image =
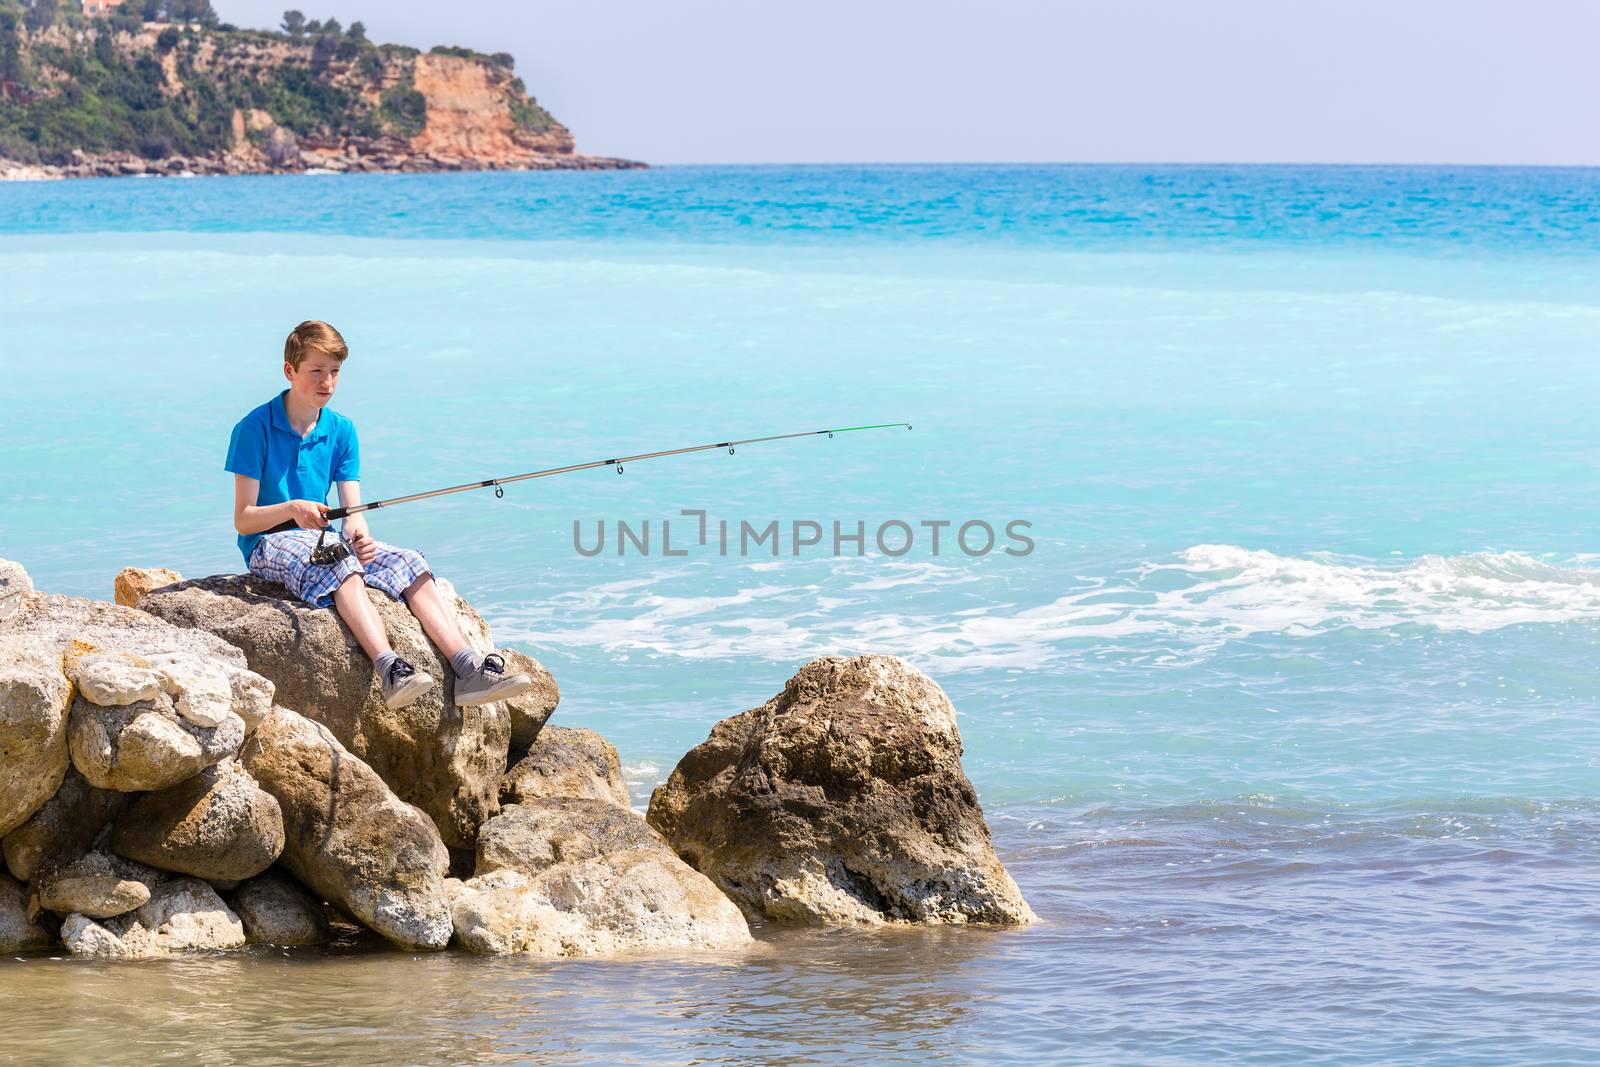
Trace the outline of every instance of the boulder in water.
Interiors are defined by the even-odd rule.
[[[822,657],[807,664],[766,704],[718,722],[707,741],[687,753],[650,801],[648,819],[686,860],[752,913],[791,922],[881,924],[890,922],[1020,924],[1035,916],[993,850],[988,827],[961,763],[962,745],[951,701],[933,680],[893,656]]]
[[[330,938],[330,929],[322,905],[295,882],[269,873],[245,882],[235,890],[228,903],[242,920],[249,943],[288,946],[325,944]]]

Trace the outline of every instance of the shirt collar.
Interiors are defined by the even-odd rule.
[[[270,405],[269,414],[271,424],[274,428],[290,434],[298,440],[302,439],[299,433],[293,428],[287,416],[285,403],[288,390],[284,389]],[[309,442],[323,439],[328,435],[326,409],[319,411],[318,422],[303,440]]]

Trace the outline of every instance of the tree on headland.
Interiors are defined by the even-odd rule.
[[[289,10],[284,12],[281,28],[291,37],[298,39],[304,34],[306,26],[306,19],[303,13],[298,10]]]
[[[321,28],[321,32],[326,35],[337,36],[343,32],[343,28],[337,19],[331,17],[322,23]]]
[[[359,42],[365,42],[367,39],[366,30],[363,22],[359,21],[355,21],[349,26],[348,35],[352,40]]]
[[[209,0],[144,0],[142,7],[142,18],[148,22],[196,22],[208,26],[218,25],[219,19]]]

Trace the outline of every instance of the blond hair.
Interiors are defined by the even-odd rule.
[[[318,320],[308,320],[298,325],[287,337],[284,347],[284,361],[297,371],[307,355],[314,353],[326,354],[341,363],[348,357],[348,347],[341,334],[328,323]]]

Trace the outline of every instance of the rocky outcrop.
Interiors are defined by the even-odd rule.
[[[808,664],[773,701],[721,723],[652,797],[649,824],[629,807],[617,751],[594,731],[544,725],[558,698],[553,678],[533,661],[507,660],[544,681],[524,709],[532,745],[507,769],[511,715],[495,705],[464,716],[447,702],[453,677],[422,640],[408,611],[387,615],[396,643],[445,683],[441,709],[416,719],[377,715],[370,673],[354,688],[338,666],[367,664],[331,611],[311,612],[241,578],[156,584],[136,596],[140,610],[24,591],[0,626],[0,795],[8,823],[0,845],[0,951],[37,952],[59,942],[75,955],[138,960],[200,949],[323,943],[349,920],[408,950],[438,950],[453,942],[469,951],[563,957],[740,950],[751,941],[745,913],[820,922],[1023,922],[1032,916],[991,849],[981,811],[960,767],[960,741],[949,702],[933,682],[890,657],[829,658]],[[432,811],[409,802],[331,726],[273,702],[275,696],[304,702],[344,730]],[[471,645],[492,648],[489,625],[441,582]],[[452,859],[466,879],[446,878]],[[457,838],[448,850],[440,820]]]
[[[110,842],[118,854],[165,870],[182,873],[212,881],[240,881],[260,874],[276,861],[284,849],[285,833],[280,806],[275,798],[261,789],[237,761],[230,758],[166,790],[143,793],[118,819]]]
[[[437,686],[405,709],[389,709],[381,699],[372,664],[335,611],[311,608],[295,599],[281,586],[248,575],[198,579],[146,594],[140,608],[170,623],[221,637],[244,652],[251,670],[274,682],[277,702],[326,725],[343,746],[370,767],[403,799],[420,807],[433,819],[447,846],[470,848],[479,826],[498,809],[499,779],[505,768],[510,736],[510,716],[500,703],[460,709],[453,704],[455,675],[407,608],[375,590],[367,590],[397,653],[434,678]],[[470,607],[440,582],[447,603],[454,602],[465,638],[482,654],[494,650],[480,638],[488,628]]]
[[[408,949],[443,949],[450,939],[451,923],[443,883],[450,858],[432,822],[421,811],[397,798],[371,768],[343,747],[327,728],[283,707],[275,707],[254,733],[241,754],[244,767],[280,804],[287,833],[282,861],[297,879],[380,934]]]
[[[603,800],[627,808],[630,800],[617,750],[599,734],[589,729],[552,726],[543,727],[530,750],[499,779],[499,794],[502,804],[515,804],[548,797],[588,797]]]
[[[686,860],[752,913],[791,922],[880,924],[891,922],[1018,924],[1034,916],[992,848],[988,827],[960,761],[962,748],[953,706],[938,684],[894,656],[822,657],[807,664],[768,703],[719,722],[706,742],[690,751],[650,800],[648,819]]]
[[[329,34],[303,38],[199,26],[186,27],[175,43],[162,44],[163,25],[130,26],[96,19],[70,29],[64,22],[38,30],[13,19],[0,22],[0,51],[13,55],[13,79],[0,92],[15,115],[14,129],[28,130],[30,115],[55,133],[20,160],[0,159],[0,181],[74,177],[318,172],[615,169],[643,166],[632,161],[578,154],[572,134],[529,97],[509,58],[443,48],[430,52]],[[79,78],[81,64],[91,61],[110,69],[96,80]],[[152,60],[162,73],[160,95],[152,100],[147,79]],[[112,125],[131,109],[146,116],[141,124]],[[78,88],[64,98],[67,83]]]

